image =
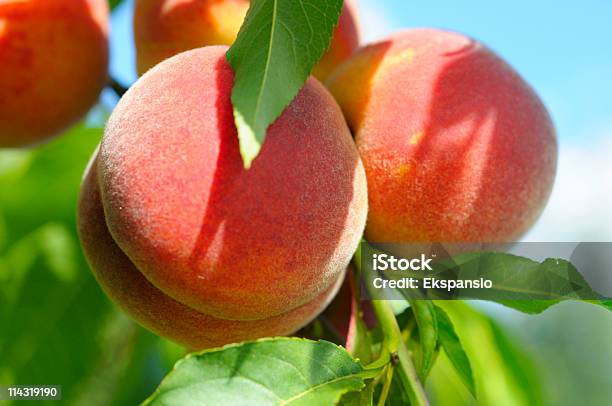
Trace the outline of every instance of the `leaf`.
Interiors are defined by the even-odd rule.
[[[392,405],[410,405],[410,400],[399,375],[400,374],[394,374],[390,389],[389,396],[387,400],[387,404]]]
[[[593,299],[599,297],[590,287],[584,278],[570,262],[560,259],[547,259],[541,263],[524,257],[503,253],[488,253],[483,253],[459,255],[450,260],[440,262],[434,266],[434,273],[439,275],[445,273],[461,280],[484,278],[490,279],[493,283],[493,289],[462,289],[454,292],[454,298],[482,299],[505,303],[510,306],[514,306],[514,302],[519,301],[533,300],[543,302],[538,305],[538,309],[546,309],[558,301],[573,299]]]
[[[465,292],[464,296],[476,299],[490,300],[529,314],[538,314],[552,306],[566,300],[584,300],[605,305],[605,301],[595,300],[588,300],[600,297],[592,288],[572,263],[562,259],[554,259],[550,258],[540,263],[527,258],[504,253],[484,253],[463,263],[461,258],[452,259],[459,265],[457,276],[462,279],[485,277],[492,280],[494,284],[494,290],[478,292],[473,291]],[[507,300],[514,297],[516,300]]]
[[[91,365],[107,353],[97,335],[105,326],[112,309],[89,271],[78,247],[75,220],[76,201],[83,170],[102,133],[102,129],[89,129],[78,126],[66,134],[35,149],[23,150],[0,150],[0,216],[4,225],[4,245],[0,250],[0,379],[2,384],[33,383],[53,383],[63,386],[62,398],[68,402],[74,399],[81,384],[88,379],[92,371]]]
[[[102,134],[102,130],[77,126],[62,136],[36,148],[16,150],[0,150],[0,223],[3,229],[3,243],[0,247],[0,384],[17,384],[22,383],[62,385],[62,398],[64,404],[137,404],[157,387],[167,368],[157,350],[160,339],[146,332],[118,312],[107,299],[90,272],[79,247],[75,221],[76,203],[83,171]]]
[[[509,337],[502,327],[495,321],[491,318],[490,323],[490,328],[504,363],[508,369],[514,372],[514,378],[517,382],[517,386],[524,388],[532,393],[528,395],[535,400],[532,404],[542,404],[542,394],[538,387],[533,384],[537,381],[535,369],[528,356],[519,349],[519,345],[513,337]],[[531,368],[524,367],[531,364]]]
[[[561,302],[557,300],[499,300],[496,302],[508,307],[509,307],[527,314],[538,314],[544,311],[550,307]]]
[[[438,339],[448,358],[464,383],[472,395],[476,397],[476,392],[473,374],[470,362],[455,331],[454,327],[450,319],[444,310],[438,306],[435,306],[438,330]]]
[[[316,342],[304,339],[290,338],[274,338],[233,345],[189,355],[177,363],[174,369],[164,380],[158,389],[145,403],[153,405],[219,405],[226,404],[255,405],[292,405],[335,404],[343,394],[364,388],[364,381],[361,376],[362,368],[343,348],[326,341]]]
[[[429,300],[411,300],[410,305],[417,323],[421,348],[421,361],[419,365],[419,378],[424,382],[434,362],[438,343],[438,334],[437,315],[433,303]]]
[[[359,392],[357,391],[350,392],[343,395],[337,405],[344,406],[369,406],[373,405],[374,387],[374,381],[370,379],[371,380],[366,381],[365,388]]]
[[[296,96],[308,77],[313,67],[323,55],[329,46],[342,8],[343,0],[253,0],[237,39],[227,54],[227,59],[235,73],[235,80],[232,96],[234,114],[240,145],[240,150],[246,169],[250,166],[262,147],[268,126],[273,123]]]
[[[378,276],[388,280],[397,280],[409,277],[417,280],[420,288],[376,289],[371,290],[375,299],[396,299],[398,294],[407,300],[424,299],[475,299],[496,302],[529,314],[537,314],[558,303],[568,300],[579,300],[601,305],[611,310],[610,298],[604,298],[590,287],[588,283],[572,263],[562,259],[547,259],[541,263],[527,258],[501,252],[488,252],[463,254],[450,258],[431,263],[432,270],[412,272],[408,271],[374,271],[370,258],[375,254],[384,254],[385,252],[367,243],[363,245],[362,270],[366,283],[371,284]],[[424,278],[428,278],[443,282],[451,282],[486,279],[492,282],[493,287],[488,289],[476,288],[435,288],[422,289]]]
[[[521,342],[512,337],[488,316],[477,311],[463,301],[436,301],[435,304],[444,310],[452,323],[471,365],[476,389],[478,405],[502,405],[525,406],[539,405],[543,403],[540,379],[532,361]],[[429,376],[429,383],[439,404],[460,405],[470,404],[470,395],[466,388],[464,394],[455,390],[449,393],[449,386],[453,386],[446,372],[441,369],[451,361],[445,356],[441,356]],[[454,374],[455,367],[448,369]],[[465,389],[463,385],[457,389]]]
[[[612,310],[612,300],[602,300],[600,301],[595,301],[595,303],[600,305],[603,307],[609,309],[607,310]]]

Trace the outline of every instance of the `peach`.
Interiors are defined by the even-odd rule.
[[[134,20],[134,32],[137,55],[138,73],[142,74],[163,60],[184,51],[209,45],[231,45],[235,39],[249,7],[250,0],[136,0]],[[346,1],[329,50],[313,70],[313,74],[323,81],[334,68],[349,57],[359,45],[359,33],[356,8],[353,0]]]
[[[270,128],[261,151],[249,170],[245,170],[241,159],[230,97],[234,76],[224,57],[228,47],[217,46],[188,51],[163,62],[144,75],[124,96],[110,118],[97,159],[83,185],[79,214],[80,236],[92,269],[111,297],[144,325],[163,335],[192,346],[199,347],[296,331],[318,314],[334,295],[362,234],[367,214],[367,195],[365,173],[341,111],[329,93],[316,79],[310,79],[290,106]],[[152,303],[142,307],[140,300]]]
[[[358,13],[356,4],[356,0],[345,0],[344,5],[329,48],[318,63],[312,70],[312,75],[323,81],[340,65],[354,54],[360,43],[360,35],[358,19]]]
[[[532,89],[507,63],[483,45],[463,35],[434,29],[416,29],[402,32],[385,40],[362,49],[331,76],[326,84],[340,104],[352,130],[366,170],[369,193],[369,211],[366,238],[374,242],[494,242],[515,241],[529,229],[539,216],[550,194],[556,170],[557,143],[554,128],[546,108]]]
[[[117,245],[107,229],[97,178],[97,166],[94,160],[86,172],[82,187],[78,211],[80,238],[86,255],[98,282],[108,296],[141,325],[159,335],[166,337],[194,350],[221,346],[233,342],[239,342],[259,337],[268,336],[287,335],[297,330],[310,320],[324,308],[337,291],[342,278],[310,302],[280,315],[261,320],[242,321],[226,320],[201,313],[169,297],[149,282]]]
[[[42,141],[60,133],[82,118],[97,100],[99,94],[107,79],[108,47],[108,6],[106,0],[1,0],[0,5],[0,147],[24,146]]]

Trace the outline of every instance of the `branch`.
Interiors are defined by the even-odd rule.
[[[117,95],[117,96],[121,98],[127,91],[129,89],[127,88],[121,84],[113,77],[109,75],[108,84],[107,82],[107,87],[111,88]]]
[[[424,389],[419,379],[410,354],[402,338],[402,334],[393,311],[388,301],[384,300],[372,300],[371,302],[383,334],[383,346],[380,358],[365,368],[379,368],[383,365],[391,361],[397,363],[396,367],[402,383],[406,390],[412,406],[427,406],[429,403]],[[357,269],[361,274],[361,248],[359,248],[355,255],[354,262]]]

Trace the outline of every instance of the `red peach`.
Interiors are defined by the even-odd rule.
[[[297,329],[319,313],[339,282],[361,237],[367,212],[367,194],[363,167],[339,107],[323,86],[311,78],[292,103],[269,129],[261,151],[248,171],[243,168],[230,98],[234,75],[225,59],[226,47],[207,47],[183,53],[160,64],[143,76],[124,96],[110,118],[101,146],[97,164],[98,182],[104,213],[104,224],[117,247],[129,260],[136,270],[164,295],[202,315],[226,321],[256,321],[292,317],[291,323],[265,332],[285,335],[289,327]],[[80,214],[81,236],[87,235],[91,226]],[[90,258],[90,262],[96,273],[106,272]],[[264,332],[253,330],[248,338],[260,337]]]
[[[550,194],[556,170],[557,146],[555,132],[548,112],[532,88],[502,59],[483,45],[463,35],[434,29],[416,29],[400,33],[360,51],[336,71],[327,84],[341,106],[352,130],[366,170],[369,193],[369,212],[366,238],[374,242],[496,242],[515,241],[528,230],[541,213]]]
[[[160,62],[183,51],[210,45],[230,45],[234,42],[250,4],[250,0],[136,0],[134,20],[134,33],[137,52],[138,73],[142,74]],[[313,70],[313,75],[322,80],[326,78],[334,68],[349,57],[359,45],[359,32],[356,7],[354,1],[346,1],[329,50]]]
[[[341,279],[310,302],[280,315],[261,320],[243,321],[225,320],[201,313],[169,297],[150,283],[118,246],[110,234],[106,225],[97,176],[97,165],[94,159],[86,172],[81,191],[78,213],[80,238],[86,255],[97,280],[111,300],[143,326],[157,334],[166,337],[194,350],[221,346],[228,343],[245,341],[253,338],[291,334],[307,323],[327,305],[338,289]]]
[[[96,101],[107,79],[108,47],[108,6],[106,0],[1,0],[0,5],[0,147],[13,147],[33,144],[57,135],[83,117]]]

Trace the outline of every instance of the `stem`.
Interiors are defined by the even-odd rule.
[[[389,364],[387,368],[384,385],[383,386],[378,402],[378,406],[384,406],[386,401],[387,400],[393,378],[394,366],[393,364]]]
[[[111,88],[117,95],[117,96],[122,97],[127,91],[129,89],[119,83],[116,79],[111,76],[109,76],[107,86]]]
[[[415,368],[408,350],[401,338],[401,333],[394,314],[388,301],[378,300],[373,300],[372,305],[382,329],[384,338],[383,343],[383,353],[386,349],[387,354],[396,354],[398,359],[398,372],[409,397],[412,406],[425,406],[429,404],[424,390],[420,382]]]
[[[404,327],[402,331],[402,340],[406,342],[411,338],[412,334],[413,331],[416,326],[416,322],[414,317],[411,317],[407,323]]]
[[[388,301],[384,300],[372,300],[371,303],[381,328],[383,335],[383,342],[380,357],[365,369],[378,368],[393,361],[397,362],[398,373],[412,406],[425,406],[429,405],[424,389],[420,382],[409,352],[402,338],[402,335],[394,313]],[[362,276],[361,269],[361,248],[355,254],[354,261],[356,269]],[[372,285],[365,281],[368,287]]]

